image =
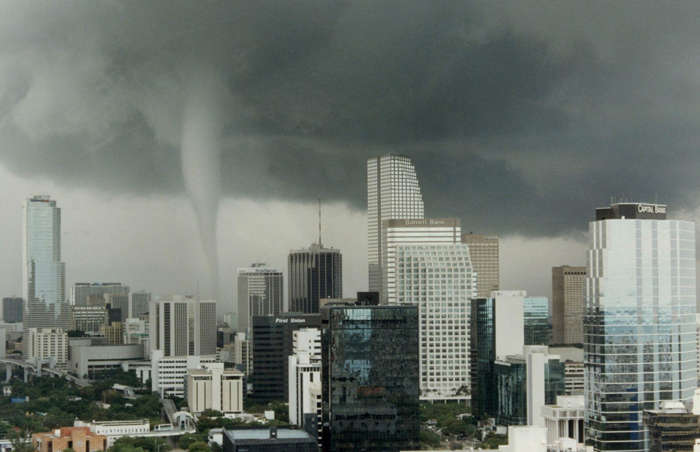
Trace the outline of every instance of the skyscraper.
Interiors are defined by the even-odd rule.
[[[498,291],[500,287],[499,243],[499,238],[495,236],[489,236],[478,234],[469,233],[461,235],[462,243],[469,245],[469,252],[473,268],[477,275],[477,298],[488,298],[492,291]]]
[[[586,274],[586,267],[577,267],[566,265],[552,268],[552,344],[583,344],[583,330],[584,298]]]
[[[383,251],[381,242],[383,221],[390,219],[422,219],[424,215],[424,203],[419,183],[414,166],[410,158],[402,155],[389,155],[371,158],[367,162],[367,190],[368,254],[369,291],[381,292],[382,286],[382,275],[381,270]]]
[[[417,306],[376,306],[339,303],[326,305],[321,309],[322,327],[322,374],[323,442],[325,451],[395,451],[416,449],[419,438],[420,426],[419,393],[418,310]]]
[[[288,269],[289,311],[303,313],[319,313],[319,302],[321,298],[342,298],[342,256],[340,250],[333,248],[327,248],[318,243],[314,243],[310,247],[290,252],[288,259]]]
[[[696,385],[696,352],[695,323],[696,301],[695,225],[691,222],[666,219],[666,204],[620,203],[596,210],[596,219],[588,224],[591,243],[588,253],[588,275],[586,280],[584,334],[586,419],[586,437],[596,450],[648,450],[648,434],[643,422],[642,411],[657,408],[660,402],[666,400],[691,402]]]
[[[61,260],[61,210],[49,196],[41,195],[25,200],[23,220],[23,298],[26,302],[25,309],[25,327],[58,327],[68,329],[71,325],[69,308],[65,303],[65,264]]]
[[[149,310],[149,304],[151,300],[151,293],[143,291],[134,292],[129,295],[130,299],[130,317],[135,318],[148,314]]]
[[[382,235],[381,240],[383,253],[381,262],[383,287],[380,296],[382,304],[391,304],[397,302],[397,272],[396,247],[400,245],[442,243],[455,244],[460,242],[461,229],[459,220],[451,218],[408,220],[399,220],[395,219],[385,220],[382,224]]]
[[[253,316],[277,315],[283,312],[283,275],[281,271],[268,267],[263,263],[255,263],[247,268],[239,268],[237,272],[237,307],[238,331],[248,332],[252,325],[251,320]]]
[[[471,267],[467,245],[460,243],[426,243],[422,244],[399,244],[394,250],[396,265],[395,275],[396,283],[395,296],[397,304],[414,304],[419,307],[420,353],[420,387],[422,400],[469,400],[470,385],[469,338],[470,324],[470,300],[475,293],[475,282]]]

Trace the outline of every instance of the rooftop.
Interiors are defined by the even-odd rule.
[[[227,430],[224,432],[233,439],[238,441],[251,440],[274,440],[275,438],[271,437],[271,429],[267,428],[261,428],[257,429],[237,429]],[[283,428],[276,429],[277,436],[276,439],[280,440],[299,439],[303,440],[312,438],[307,432],[303,430]]]

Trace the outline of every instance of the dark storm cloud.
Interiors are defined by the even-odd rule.
[[[119,2],[3,3],[0,18],[0,164],[23,176],[46,176],[66,185],[82,186],[119,193],[181,192],[183,187],[179,156],[182,92],[192,68],[204,64],[213,67],[227,87],[222,94],[225,135],[221,169],[225,194],[241,198],[309,200],[321,197],[363,208],[365,158],[387,152],[406,153],[416,160],[429,215],[462,217],[465,229],[547,235],[583,228],[594,207],[614,196],[667,201],[678,207],[696,208],[698,161],[698,49],[697,12],[673,3],[669,9],[634,1],[621,8],[594,4],[535,2],[506,4],[404,1]]]

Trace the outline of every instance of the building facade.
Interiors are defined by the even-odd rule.
[[[288,299],[290,312],[317,314],[320,306],[319,301],[323,298],[342,298],[342,256],[340,250],[333,248],[327,248],[320,244],[313,244],[308,248],[302,249],[290,252],[288,259]]]
[[[149,310],[149,306],[151,299],[151,293],[143,291],[139,291],[137,292],[133,292],[129,294],[130,313],[129,317],[134,318],[141,318],[148,315]]]
[[[409,157],[392,154],[368,159],[367,164],[367,210],[368,232],[368,258],[369,290],[375,292],[381,292],[383,286],[382,275],[383,250],[381,241],[383,222],[390,219],[424,219],[424,204],[420,186],[413,163]]]
[[[322,374],[323,442],[325,451],[394,451],[415,449],[418,443],[420,427],[419,400],[419,353],[418,306],[376,306],[341,304],[323,306],[322,313]]]
[[[268,267],[263,263],[256,263],[247,268],[239,268],[237,274],[237,309],[238,331],[250,333],[252,316],[277,315],[284,311],[283,296],[283,275],[281,271]]]
[[[552,328],[551,324],[549,308],[549,300],[545,297],[526,297],[524,300],[524,336],[525,345],[549,345],[551,338],[551,332]]]
[[[176,296],[169,300],[163,300],[151,301],[149,308],[149,322],[151,349],[156,350],[162,350],[163,356],[216,355],[216,302],[212,300],[196,300],[189,297]]]
[[[696,412],[690,411],[683,403],[676,401],[663,401],[657,409],[644,411],[643,416],[644,424],[648,430],[648,452],[693,452],[696,440],[700,437],[700,415]]]
[[[103,378],[115,370],[122,368],[124,363],[139,362],[144,359],[144,350],[142,345],[108,345],[78,344],[76,345],[70,345],[70,358],[68,362],[67,370],[81,378]]]
[[[62,329],[40,328],[25,329],[24,336],[26,354],[25,358],[30,361],[42,363],[47,362],[54,365],[59,368],[64,368],[68,362],[69,348],[69,341],[66,332]]]
[[[23,298],[26,302],[24,313],[24,324],[25,328],[46,327],[70,328],[70,311],[65,300],[65,263],[61,261],[61,211],[50,197],[41,195],[27,199],[24,204],[23,227],[23,265],[22,269],[23,281]]]
[[[105,308],[100,306],[84,306],[72,306],[73,315],[72,316],[73,324],[72,329],[85,332],[95,333],[99,332],[101,327],[107,324],[107,312]]]
[[[206,410],[213,410],[228,414],[239,414],[243,412],[243,374],[236,370],[224,370],[223,363],[216,363],[201,369],[188,369],[186,378],[185,395],[190,412],[198,414]]]
[[[439,218],[435,219],[403,220],[390,219],[384,221],[382,225],[382,259],[381,263],[382,283],[382,289],[380,293],[381,304],[393,304],[399,302],[397,296],[397,259],[396,250],[399,245],[417,245],[439,243],[456,244],[460,243],[461,228],[459,219],[449,218]]]
[[[90,452],[107,451],[107,438],[103,435],[95,434],[90,431],[88,427],[61,427],[50,432],[40,433],[34,433],[32,436],[32,444],[36,452],[57,452],[69,448],[77,452]]]
[[[251,378],[253,389],[252,398],[261,403],[277,400],[288,400],[288,384],[289,378],[288,357],[293,354],[293,334],[295,330],[310,328],[320,328],[320,314],[307,314],[283,313],[278,316],[263,316],[253,317],[252,340],[252,372]]]
[[[106,293],[104,296],[105,306],[114,313],[113,315],[114,321],[123,322],[130,317],[130,298],[128,294],[124,295],[120,294]]]
[[[420,324],[419,335],[421,400],[469,400],[471,390],[469,353],[470,349],[470,299],[474,296],[476,283],[470,262],[468,245],[460,243],[429,243],[417,245],[399,245],[385,249],[394,256],[395,266],[393,272],[387,272],[388,279],[394,279],[396,283],[392,293],[394,304],[413,304],[419,307]]]
[[[564,265],[552,268],[552,344],[583,344],[583,337],[584,298],[586,275],[586,267],[581,267]]]
[[[488,298],[492,292],[500,290],[499,238],[495,236],[489,236],[478,234],[468,233],[462,235],[461,241],[469,246],[469,250],[473,269],[477,275],[477,298]]]
[[[271,428],[238,429],[224,430],[222,440],[223,444],[222,448],[223,452],[318,452],[318,447],[316,441],[313,437],[303,430],[285,428],[269,427]]]
[[[23,321],[23,299],[20,297],[4,297],[2,300],[2,321],[6,323],[17,323]]]
[[[129,295],[129,287],[119,282],[78,282],[74,284],[72,291],[73,305],[78,306],[86,306],[90,304],[89,300],[97,300],[104,300],[104,294]]]
[[[576,444],[580,444],[584,442],[584,411],[585,407],[584,398],[581,394],[576,396],[557,396],[555,404],[548,404],[543,408],[542,413],[547,431],[547,444],[553,444],[561,438],[570,438],[574,440]]]
[[[656,409],[659,403],[666,400],[690,402],[697,384],[695,316],[696,312],[695,225],[691,222],[666,219],[666,204],[620,203],[596,210],[596,219],[589,224],[591,245],[588,251],[584,328],[585,393],[586,401],[586,438],[596,450],[647,450],[648,432],[642,421],[642,411]]]

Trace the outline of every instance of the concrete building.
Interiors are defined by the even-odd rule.
[[[342,256],[340,250],[333,248],[327,248],[320,244],[316,243],[307,248],[291,251],[288,257],[288,290],[289,312],[295,312],[315,314],[319,313],[320,299],[325,298],[337,298],[342,297]]]
[[[283,280],[283,275],[281,271],[270,267],[263,263],[256,263],[246,268],[239,268],[237,272],[237,315],[238,323],[237,328],[239,332],[250,333],[252,316],[277,315],[284,311]]]
[[[111,324],[107,324],[103,325],[100,329],[100,333],[104,336],[109,344],[114,345],[122,345],[124,342],[124,330],[122,322],[112,322]]]
[[[581,394],[576,396],[557,396],[555,404],[544,405],[542,413],[547,431],[547,444],[555,444],[560,438],[570,438],[574,440],[576,445],[584,442],[584,398]]]
[[[225,414],[238,414],[243,412],[243,374],[236,370],[224,370],[223,363],[207,365],[200,369],[188,369],[186,378],[185,395],[190,412],[198,414],[206,410],[212,410],[219,411]]]
[[[321,331],[317,328],[304,328],[293,331],[293,354],[288,357],[288,402],[290,423],[320,433],[321,423]],[[309,416],[311,416],[313,426],[305,425]]]
[[[526,363],[526,373],[527,387],[526,391],[527,401],[527,425],[545,426],[545,420],[542,413],[542,409],[545,405],[555,403],[558,396],[565,395],[565,383],[564,366],[558,355],[550,355],[547,346],[524,346],[524,352]]]
[[[382,277],[382,289],[380,293],[380,300],[382,304],[392,304],[399,303],[397,291],[397,265],[396,247],[402,245],[417,245],[438,243],[445,244],[459,244],[461,232],[460,220],[453,218],[433,218],[435,219],[403,220],[393,219],[385,220],[382,225],[381,245],[382,249],[381,271]]]
[[[2,300],[2,321],[6,323],[17,323],[23,321],[23,299],[20,297],[4,297]]]
[[[251,396],[257,402],[264,403],[275,400],[288,400],[288,358],[293,352],[293,332],[300,329],[311,328],[320,328],[321,322],[319,314],[305,314],[283,313],[278,316],[265,316],[253,317],[252,344],[252,365],[251,380],[253,387],[253,392]]]
[[[538,426],[512,426],[508,428],[508,445],[499,447],[498,452],[547,452],[546,433],[546,428]]]
[[[216,300],[196,300],[189,297],[175,296],[171,299],[151,301],[149,308],[149,333],[152,350],[161,350],[164,357],[196,355],[216,355]]]
[[[162,355],[162,350],[152,350],[151,355],[151,391],[158,392],[161,397],[185,397],[185,382],[188,370],[193,369],[200,369],[216,363],[220,363],[215,355],[210,355],[170,356],[166,357]]]
[[[328,304],[322,308],[322,382],[323,430],[322,435],[323,449],[331,451],[342,450],[401,450],[414,448],[418,445],[420,426],[419,393],[419,354],[418,307],[409,305],[379,306],[356,304]]]
[[[65,331],[61,329],[39,328],[30,328],[25,330],[25,346],[28,353],[25,357],[28,360],[34,362],[47,362],[61,368],[65,367],[68,361],[69,343],[68,337]]]
[[[562,362],[564,362],[565,380],[566,395],[583,395],[584,389],[584,380],[583,345],[556,345],[549,347],[549,354],[559,355]]]
[[[71,307],[73,312],[72,318],[73,322],[72,329],[85,332],[95,333],[99,332],[101,327],[107,323],[107,310],[101,306],[76,305]]]
[[[300,430],[284,428],[271,427],[269,428],[240,428],[228,430],[224,430],[223,437],[223,452],[316,452],[319,450],[315,439],[304,430]]]
[[[81,378],[87,378],[94,379],[108,374],[116,369],[122,368],[125,362],[141,362],[144,358],[144,351],[143,346],[138,344],[126,345],[95,345],[91,343],[89,344],[79,344],[70,346],[70,358],[68,363],[67,370]]]
[[[700,437],[700,415],[687,409],[683,403],[676,401],[662,401],[658,409],[645,410],[643,416],[644,424],[648,430],[648,452],[692,452],[694,448],[696,439]]]
[[[78,282],[73,285],[72,294],[73,305],[77,306],[100,305],[104,305],[105,300],[104,297],[105,294],[129,295],[129,287],[119,282]],[[92,303],[88,302],[92,299]]]
[[[586,267],[562,265],[564,266],[552,267],[552,344],[583,344],[583,332],[584,298],[586,274]]]
[[[320,362],[321,358],[321,331],[317,328],[302,328],[292,331],[292,350],[293,354],[301,353],[305,353],[309,354],[311,360]]]
[[[420,186],[413,162],[406,156],[389,154],[384,156],[367,159],[367,201],[369,290],[373,292],[381,292],[383,287],[382,276],[383,248],[382,249],[383,221],[391,219],[424,219],[424,205]]]
[[[469,233],[461,235],[461,241],[468,245],[472,266],[477,276],[477,298],[488,298],[492,292],[500,290],[499,238],[495,236],[489,236],[478,234]]]
[[[388,246],[384,249],[389,257],[395,261],[395,269],[388,267],[386,274],[388,281],[395,282],[395,288],[390,288],[390,303],[395,304],[413,304],[419,306],[420,326],[420,387],[422,400],[469,400],[471,387],[469,354],[470,350],[470,300],[475,294],[476,281],[471,267],[468,246],[461,243],[426,243],[422,244],[403,244]],[[393,228],[387,227],[387,233],[391,233]]]
[[[249,340],[247,338],[246,333],[239,332],[234,335],[233,350],[233,364],[240,369],[245,375],[249,375],[249,370],[252,369],[252,347]]]
[[[145,346],[148,345],[145,349],[150,348],[148,322],[138,318],[128,318],[123,325],[124,343],[127,344],[141,344]]]
[[[85,422],[78,420],[74,420],[74,427],[87,427],[93,434],[105,436],[107,439],[107,448],[112,447],[117,439],[127,436],[136,436],[150,432],[150,421],[147,419],[142,419],[138,420],[97,421]]]
[[[68,448],[72,449],[76,452],[94,452],[107,450],[107,439],[104,435],[94,434],[86,427],[61,427],[50,432],[36,433],[32,434],[32,445],[37,452],[59,452]]]
[[[595,220],[589,223],[590,247],[588,251],[584,328],[585,396],[586,400],[586,437],[597,450],[615,450],[623,444],[626,450],[645,451],[649,440],[646,427],[642,421],[643,410],[654,410],[664,401],[690,402],[697,386],[695,225],[691,222],[666,219],[667,206],[662,204],[619,203],[596,210]]]
[[[24,204],[23,226],[22,297],[26,302],[24,316],[24,328],[62,328],[67,330],[71,327],[70,312],[65,299],[65,263],[61,261],[61,210],[49,196],[41,195],[27,199]]]

